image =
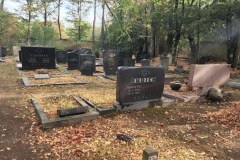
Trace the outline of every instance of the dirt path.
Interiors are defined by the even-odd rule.
[[[26,113],[27,109],[19,102],[24,98],[25,94],[21,94],[21,90],[18,86],[16,76],[17,78],[17,73],[15,68],[11,61],[7,61],[6,63],[0,63],[0,74],[1,72],[0,81],[0,160],[7,159],[18,159],[22,160],[27,159],[39,159],[37,154],[32,152],[32,146],[22,142],[27,142],[27,136],[29,132],[32,122],[28,119],[22,119],[22,113]]]

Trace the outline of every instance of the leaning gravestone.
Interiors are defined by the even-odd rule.
[[[94,55],[86,54],[82,54],[80,55],[79,56],[79,70],[80,70],[82,75],[92,76],[96,69],[95,61],[95,57]]]
[[[67,62],[67,52],[65,51],[56,51],[56,60],[59,65],[61,63],[64,64]]]
[[[119,53],[117,50],[106,50],[108,51],[103,51],[103,65],[104,71],[106,75],[115,75],[117,70],[118,65]]]
[[[116,99],[121,105],[128,104],[134,102],[141,101],[154,100],[159,99],[162,97],[164,86],[164,68],[163,68],[159,66],[147,66],[145,67],[139,67],[141,68],[133,67],[119,67],[117,73],[117,90]]]
[[[142,59],[141,62],[141,66],[150,66],[150,60],[148,59]]]
[[[79,69],[79,54],[73,51],[74,52],[68,52],[67,55],[67,59],[68,69],[70,70],[74,70]]]
[[[20,58],[22,62],[22,69],[37,69],[41,68],[50,69],[56,69],[55,56],[55,48],[36,47],[21,47],[21,58]]]

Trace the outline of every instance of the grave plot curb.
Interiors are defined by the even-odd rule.
[[[106,79],[109,79],[113,81],[117,81],[117,80],[106,75],[101,76]]]
[[[195,101],[201,96],[196,95],[194,96],[183,96],[185,95],[181,96],[172,95],[169,93],[163,92],[163,96],[165,96],[165,97],[174,99],[178,100],[182,102],[186,102]]]
[[[93,120],[99,117],[99,113],[95,111],[90,107],[89,108],[90,112],[88,113],[76,115],[68,116],[64,117],[60,117],[53,119],[48,119],[46,115],[40,105],[37,99],[33,98],[31,100],[34,106],[35,110],[37,114],[40,119],[40,121],[42,125],[42,129],[48,129],[52,128],[61,127],[67,125],[74,124],[78,124],[84,121],[88,121]],[[77,98],[79,97],[75,97],[77,101],[79,101]]]
[[[27,78],[28,77],[21,77],[22,80],[24,84],[24,86],[28,87],[41,86],[45,86],[60,85],[80,85],[89,84],[93,84],[90,82],[70,82],[56,83],[41,84],[30,84],[30,83]]]

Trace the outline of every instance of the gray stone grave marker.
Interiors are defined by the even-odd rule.
[[[116,100],[121,104],[128,104],[134,102],[150,100],[159,99],[162,97],[164,86],[164,68],[163,68],[159,66],[147,66],[145,67],[119,67],[117,73],[117,89]]]
[[[34,78],[37,79],[49,79],[50,78],[49,74],[34,74]]]
[[[106,75],[115,75],[117,70],[118,64],[119,55],[119,51],[115,50],[106,50],[108,51],[103,51],[103,63],[104,71]]]
[[[79,58],[79,70],[80,70],[82,75],[85,75],[92,76],[96,69],[95,61],[95,57],[94,55],[86,54],[81,54]]]

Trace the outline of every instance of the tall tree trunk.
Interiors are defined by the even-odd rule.
[[[196,43],[193,36],[190,34],[188,36],[189,43],[191,50],[191,58],[194,63],[196,63],[197,57],[197,53],[196,55],[197,51],[197,48]]]
[[[3,9],[4,7],[4,0],[1,0],[0,8]]]
[[[58,24],[59,36],[60,40],[62,40],[62,35],[61,32],[62,34],[61,29],[60,16],[61,0],[58,0],[58,16],[57,20]]]
[[[232,57],[231,59],[232,54],[231,43],[232,27],[232,20],[230,17],[226,19],[226,28],[227,42],[227,63],[231,64],[232,62]]]
[[[47,24],[47,4],[46,0],[44,0],[43,4],[44,2],[43,6],[44,4],[44,25],[46,28]]]
[[[235,68],[239,67],[238,66],[239,58],[239,53],[240,49],[239,46],[240,42],[239,44],[240,40],[239,42],[240,34],[240,25],[239,27],[240,23],[240,10],[237,14],[237,18],[238,24],[237,22],[238,26],[236,28],[237,31],[232,40],[232,47],[233,51],[232,49],[233,55],[233,63],[232,67]]]
[[[147,18],[147,8],[145,8],[145,24],[146,22],[145,26],[146,24],[145,31],[145,36],[144,40],[145,46],[144,53],[147,54],[148,52],[148,32],[147,23],[148,25]]]
[[[28,11],[28,22],[27,35],[27,39],[26,39],[28,44],[29,42],[30,44],[30,30],[31,22],[32,14],[31,16],[32,12],[31,10],[32,6],[32,0],[25,0],[27,1]]]
[[[151,35],[150,48],[150,52],[152,57],[155,57],[156,55],[156,42],[157,44],[156,39],[156,26],[157,28],[155,18],[154,16],[151,21],[152,21],[151,24]],[[151,11],[150,11],[152,15],[155,11],[155,6],[153,2],[151,5]]]
[[[95,45],[95,30],[96,16],[96,1],[98,0],[94,0],[94,17],[93,22],[92,33],[92,37],[93,45]]]
[[[81,39],[81,6],[82,8],[81,4],[82,6],[81,0],[78,0],[78,13],[79,17],[78,26],[78,41],[82,40]]]
[[[101,33],[101,48],[104,49],[105,49],[105,35],[104,31],[105,23],[105,4],[103,1],[102,6],[102,18]]]

